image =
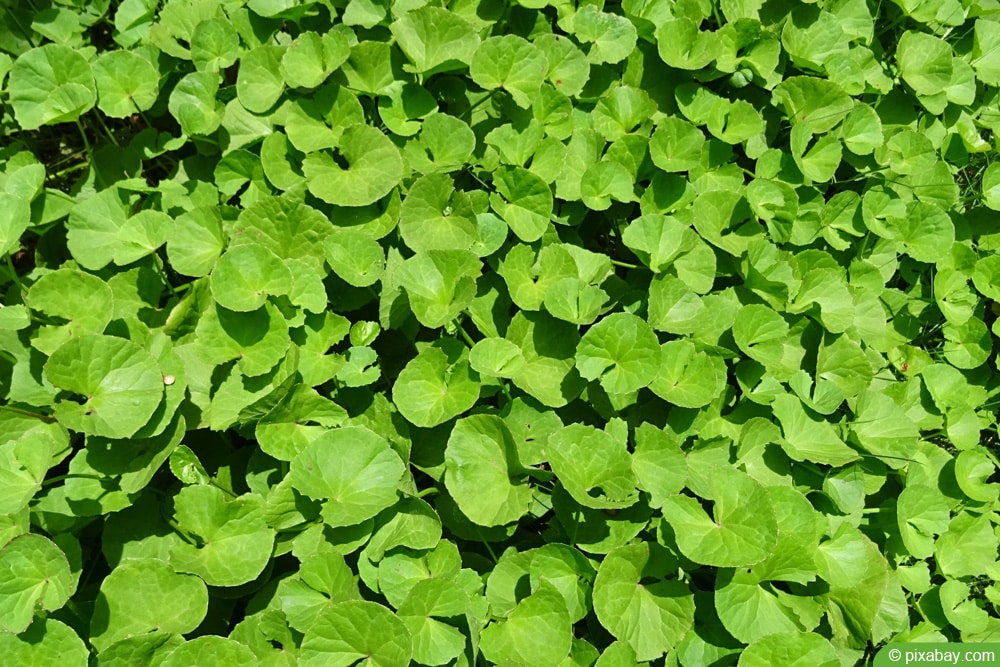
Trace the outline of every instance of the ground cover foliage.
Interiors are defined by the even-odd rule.
[[[180,666],[637,665],[845,666],[865,663],[885,641],[992,639],[997,631],[997,369],[993,342],[1000,289],[1000,166],[991,163],[1000,116],[1000,7],[995,0],[602,1],[240,0],[27,1],[0,7],[0,256],[0,434],[0,662],[21,665]]]

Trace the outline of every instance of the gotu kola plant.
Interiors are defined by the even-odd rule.
[[[10,2],[0,14],[0,256],[0,653],[10,665],[426,666],[863,665],[887,641],[981,641],[997,632],[997,301],[1000,297],[1000,171],[993,152],[1000,119],[1000,13],[987,1],[922,3],[827,0],[823,2],[457,0],[439,3],[372,0]]]

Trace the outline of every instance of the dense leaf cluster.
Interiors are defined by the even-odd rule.
[[[835,667],[865,663],[885,641],[982,640],[1000,630],[998,544],[996,313],[1000,294],[1000,166],[991,162],[1000,121],[1000,5],[994,0],[641,0],[568,2],[559,0],[13,0],[0,6],[0,257],[0,655],[5,664],[102,667],[420,665]]]

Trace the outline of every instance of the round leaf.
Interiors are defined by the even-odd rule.
[[[621,394],[637,390],[648,385],[656,375],[660,361],[660,346],[655,334],[645,322],[636,316],[628,313],[616,313],[606,317],[590,328],[580,341],[576,352],[577,366],[581,375],[588,380],[600,380],[602,386],[608,393]]]
[[[607,555],[600,565],[594,584],[594,609],[603,626],[618,639],[628,643],[639,661],[655,660],[678,645],[681,640],[694,624],[694,597],[684,582],[666,578],[671,568],[672,557],[656,543],[644,542],[618,548]]]
[[[46,44],[23,53],[14,63],[7,88],[18,124],[25,130],[32,130],[44,125],[73,121],[94,106],[98,95],[90,65],[82,55],[70,47],[58,44]]]
[[[305,633],[298,663],[301,667],[313,667],[348,666],[362,659],[374,667],[407,667],[410,663],[412,648],[411,636],[404,623],[388,609],[375,603],[366,601],[349,601],[327,606],[323,609]]]
[[[466,411],[474,405],[479,396],[480,382],[466,359],[450,360],[447,354],[437,347],[430,347],[411,360],[399,375],[393,387],[393,399],[401,414],[410,422],[421,427],[433,427]]]
[[[505,621],[495,622],[483,630],[481,641],[481,649],[485,657],[495,664],[529,664],[541,667],[555,667],[562,664],[571,648],[573,636],[566,603],[559,591],[548,581],[542,580],[536,591],[522,601]]]
[[[771,667],[778,664],[790,667],[837,667],[841,664],[836,651],[827,639],[814,633],[780,633],[767,636],[748,646],[740,656],[739,667]]]
[[[130,51],[118,50],[104,53],[93,62],[93,74],[98,94],[98,107],[108,116],[122,118],[130,116],[134,113],[146,111],[155,103],[159,92],[159,74],[153,64],[139,55]]]
[[[55,351],[45,365],[45,376],[56,386],[74,394],[82,395],[86,399],[82,404],[71,400],[63,400],[55,405],[55,415],[68,428],[92,435],[114,438],[129,438],[148,422],[163,398],[164,380],[158,365],[152,357],[136,344],[122,338],[100,335],[88,335],[72,339]]]
[[[678,546],[684,555],[695,562],[718,567],[744,567],[761,561],[772,553],[776,545],[778,532],[773,508],[762,486],[747,475],[733,468],[717,467],[710,472],[711,498],[714,502],[713,518],[709,517],[696,498],[685,495],[677,495],[667,498],[664,503],[663,515],[674,531]]]
[[[445,452],[445,485],[464,515],[477,524],[484,526],[499,526],[515,521],[525,514],[530,506],[532,495],[531,487],[523,480],[516,477],[519,467],[514,439],[506,425],[500,418],[490,415],[476,415],[458,421],[452,430]]]
[[[128,559],[112,571],[103,581],[95,604],[90,626],[90,641],[101,651],[118,641],[154,630],[183,634],[191,631],[199,625],[206,615],[208,606],[208,593],[204,582],[196,576],[177,573],[163,561],[151,558]]]
[[[214,298],[222,306],[232,311],[243,312],[255,311],[266,302],[268,295],[286,295],[292,290],[292,276],[285,264],[272,252],[261,246],[254,244],[246,244],[232,247],[220,257],[211,274],[211,287]]]
[[[37,609],[54,611],[62,607],[72,593],[75,586],[71,579],[69,565],[65,555],[52,541],[40,535],[26,534],[9,541],[0,551],[0,626],[7,632],[18,634],[28,628]]]
[[[310,193],[328,203],[343,206],[364,206],[374,203],[390,192],[402,180],[404,169],[403,161],[398,149],[389,138],[377,129],[367,125],[352,125],[343,131],[334,154],[323,152],[311,153],[303,160],[303,171],[307,178]]]
[[[257,503],[250,497],[228,498],[222,490],[214,486],[199,484],[183,488],[174,500],[176,522],[185,533],[193,538],[195,544],[180,542],[171,550],[170,561],[177,571],[195,573],[211,586],[236,586],[253,580],[264,570],[271,556],[275,534],[267,525]]]
[[[312,440],[291,463],[292,484],[300,492],[317,500],[324,500],[323,516],[327,524],[334,527],[355,525],[374,516],[397,501],[397,486],[406,469],[403,463],[385,439],[363,427],[352,426],[329,431]]]
[[[636,487],[637,481],[633,473],[631,460],[625,442],[616,439],[608,433],[582,424],[573,424],[549,436],[544,450],[553,471],[575,500],[584,506],[599,509],[620,509],[633,504],[638,498]]]
[[[509,34],[489,38],[482,42],[476,50],[471,62],[470,74],[474,82],[488,90],[503,89],[510,93],[516,104],[522,108],[528,108],[538,93],[548,71],[548,62],[541,50],[523,38],[516,35]]]

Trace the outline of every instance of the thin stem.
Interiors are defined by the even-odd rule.
[[[476,532],[480,537],[481,543],[485,546],[493,561],[497,563],[499,559],[498,558],[490,545],[482,536],[481,532],[477,526]]]
[[[193,538],[172,518],[164,517],[164,520],[172,530],[176,533],[183,539],[190,544],[197,547],[200,546],[199,541]]]
[[[12,20],[32,48],[36,47],[35,41],[33,40],[30,32],[26,30],[17,17],[16,12],[8,12],[7,14]]]
[[[615,266],[630,269],[638,269],[642,268],[641,266],[631,263],[622,262],[614,259],[609,258],[613,266]]]
[[[434,495],[438,493],[438,489],[435,487],[429,487],[417,493],[416,496],[418,498],[422,498],[430,495]]]
[[[52,416],[21,409],[6,405],[0,405],[0,410],[3,410],[24,416],[35,418],[47,423],[53,423],[58,422],[56,418]]]
[[[48,177],[50,180],[54,179],[59,178],[70,173],[89,167],[89,161],[81,163],[71,166],[49,175]]]
[[[238,498],[237,494],[225,488],[220,485],[213,479],[209,478],[209,484],[220,490],[232,498]]]
[[[101,127],[105,134],[114,145],[120,147],[119,143],[105,123],[101,114],[97,112],[96,116]]]
[[[81,122],[78,117],[75,121],[79,131],[87,153],[90,154],[91,152],[91,147],[85,131]]]
[[[492,90],[481,98],[467,109],[465,113],[469,114],[470,118],[472,113],[475,109],[486,101],[492,99],[492,98],[496,90]]]
[[[102,480],[106,478],[100,475],[77,473],[75,474],[67,474],[61,475],[47,479],[42,482],[42,487],[50,486],[61,481],[68,479],[87,479]]]
[[[7,267],[11,274],[13,281],[18,288],[23,302],[25,302],[27,308],[27,290],[20,279],[12,260],[10,254],[6,254],[4,259]]]
[[[461,321],[459,321],[456,326],[458,332],[462,338],[470,348],[475,346],[475,343],[467,332],[465,331]]]

